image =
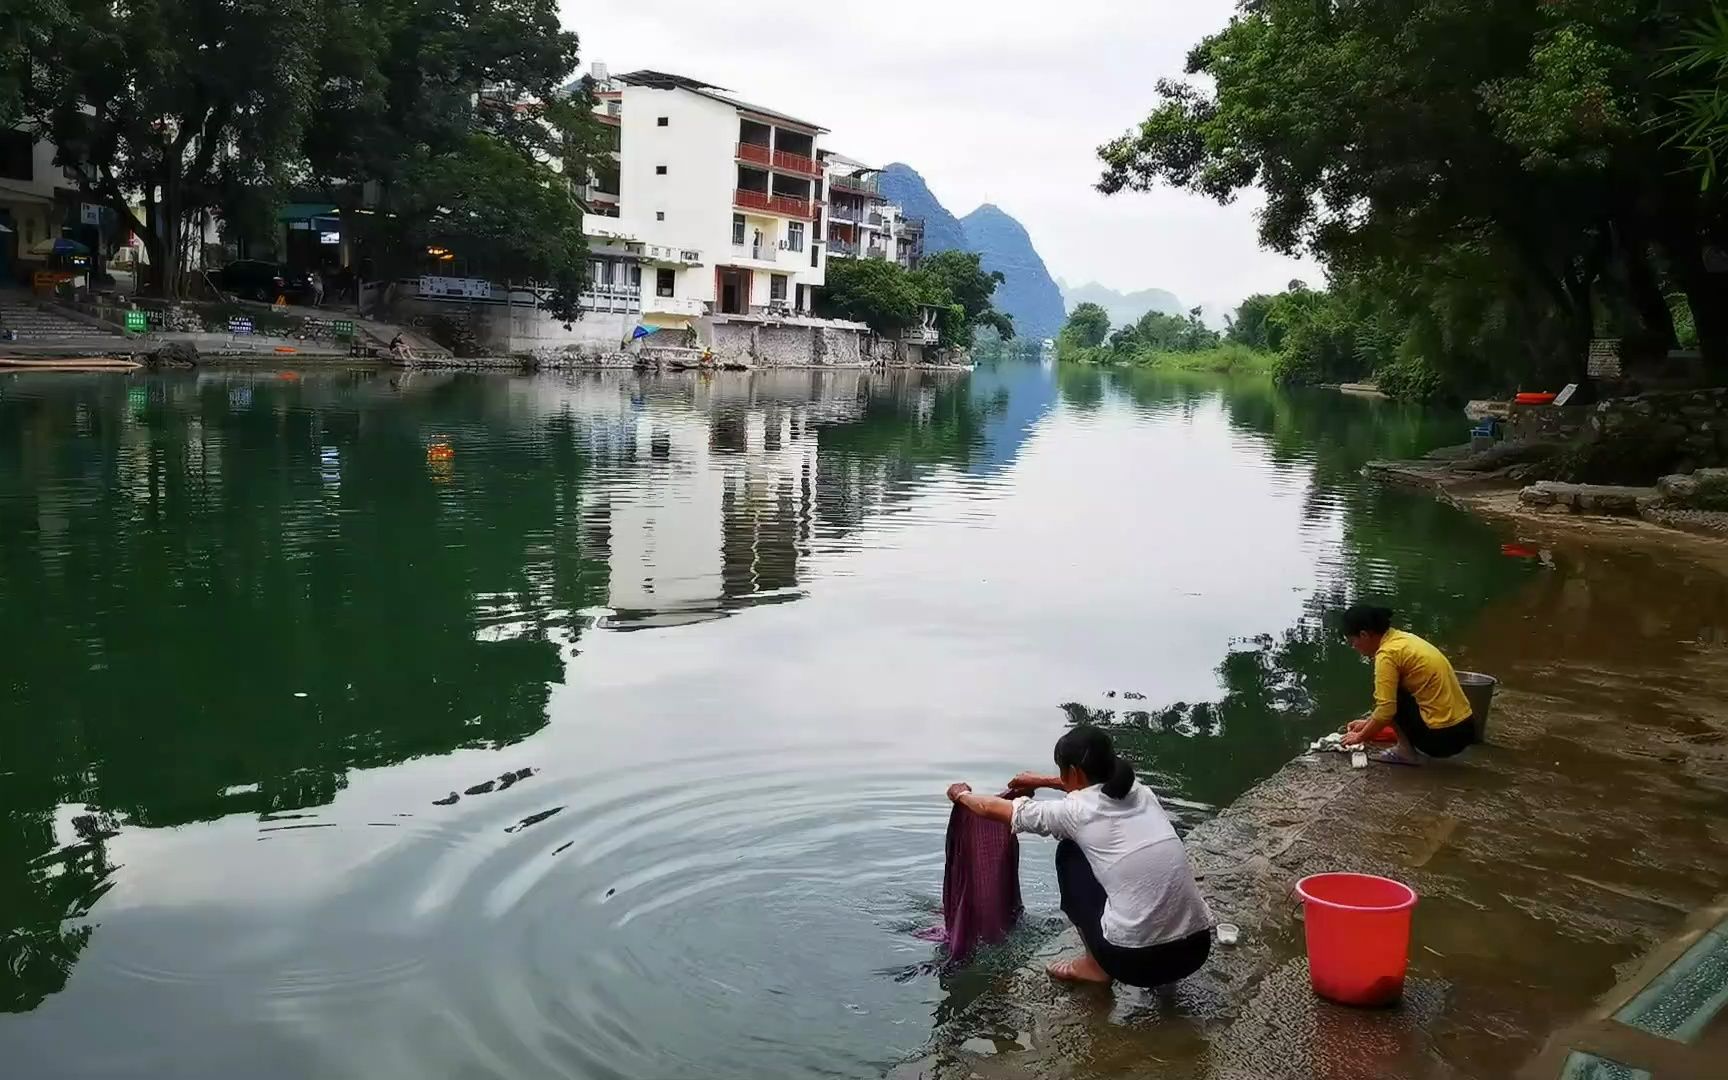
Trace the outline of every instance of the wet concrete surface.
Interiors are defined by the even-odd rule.
[[[1070,932],[1056,935],[991,981],[962,1012],[941,1024],[927,1056],[891,1074],[896,1077],[1002,1077],[1421,1078],[1510,1076],[1538,1050],[1548,1033],[1579,1015],[1692,911],[1728,888],[1728,551],[1685,539],[1667,545],[1641,531],[1627,544],[1616,534],[1518,521],[1506,537],[1539,546],[1550,570],[1484,614],[1452,655],[1456,665],[1499,677],[1486,746],[1419,770],[1382,766],[1352,771],[1344,754],[1301,757],[1190,834],[1187,842],[1217,917],[1242,927],[1242,945],[1215,949],[1206,970],[1168,995],[1065,989],[1043,976],[1043,962],[1078,945]],[[1380,873],[1407,882],[1419,892],[1405,1000],[1396,1008],[1366,1012],[1319,1003],[1308,989],[1300,917],[1288,890],[1304,874],[1343,869]]]

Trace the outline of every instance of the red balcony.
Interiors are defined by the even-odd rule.
[[[767,146],[751,143],[738,143],[737,150],[737,160],[761,167],[813,178],[820,178],[823,174],[823,166],[812,158],[784,151],[774,150]]]
[[[812,219],[814,215],[812,203],[808,200],[781,195],[771,195],[766,193],[742,189],[736,189],[734,199],[735,207],[803,219]]]

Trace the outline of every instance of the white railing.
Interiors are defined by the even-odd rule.
[[[777,262],[778,250],[772,244],[764,243],[762,244],[735,245],[734,257],[766,262]]]
[[[912,344],[933,345],[939,341],[939,332],[935,327],[921,326],[906,329],[901,338],[907,343]]]
[[[630,311],[639,310],[641,305],[641,287],[636,285],[596,284],[579,294],[579,302],[582,307],[592,310],[619,311]]]
[[[707,304],[702,300],[684,297],[667,297],[654,295],[645,298],[645,310],[653,313],[699,317],[707,313]]]

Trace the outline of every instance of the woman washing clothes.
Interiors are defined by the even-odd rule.
[[[1115,980],[1139,987],[1159,986],[1190,976],[1204,964],[1210,949],[1212,917],[1197,887],[1184,847],[1153,792],[1138,781],[1130,764],[1117,756],[1109,735],[1097,727],[1079,726],[1064,734],[1055,745],[1056,776],[1021,773],[1008,784],[1012,799],[979,794],[962,782],[948,788],[949,798],[971,812],[1009,824],[1014,831],[1058,838],[1056,862],[1062,909],[1079,932],[1086,949],[1080,957],[1051,964],[1046,971],[1058,980],[1107,984]],[[1062,799],[1038,800],[1030,797],[1039,787],[1067,792]]]
[[[1393,612],[1385,608],[1357,604],[1344,612],[1339,623],[1344,637],[1357,652],[1374,660],[1374,709],[1366,718],[1350,723],[1342,743],[1347,747],[1366,743],[1389,724],[1396,732],[1396,746],[1375,754],[1375,760],[1393,764],[1420,765],[1423,757],[1446,758],[1459,754],[1475,741],[1472,708],[1450,663],[1438,649],[1424,639],[1391,627]]]

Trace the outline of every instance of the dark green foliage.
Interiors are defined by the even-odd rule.
[[[1698,190],[1720,127],[1725,24],[1709,0],[1503,0],[1461,5],[1444,0],[1395,5],[1266,0],[1250,5],[1190,53],[1189,72],[1205,81],[1159,83],[1157,105],[1141,126],[1102,148],[1105,192],[1172,184],[1228,201],[1250,186],[1266,193],[1260,239],[1275,251],[1309,251],[1325,261],[1345,309],[1306,320],[1298,341],[1274,341],[1270,307],[1259,299],[1243,316],[1239,341],[1281,350],[1287,368],[1308,378],[1404,362],[1390,351],[1413,349],[1450,384],[1466,388],[1577,375],[1592,335],[1622,336],[1648,352],[1669,348],[1678,336],[1669,296],[1684,295],[1700,347],[1718,368],[1728,367],[1728,276],[1708,269],[1728,238],[1728,218],[1719,190]],[[1361,300],[1373,307],[1372,330],[1358,341]]]

